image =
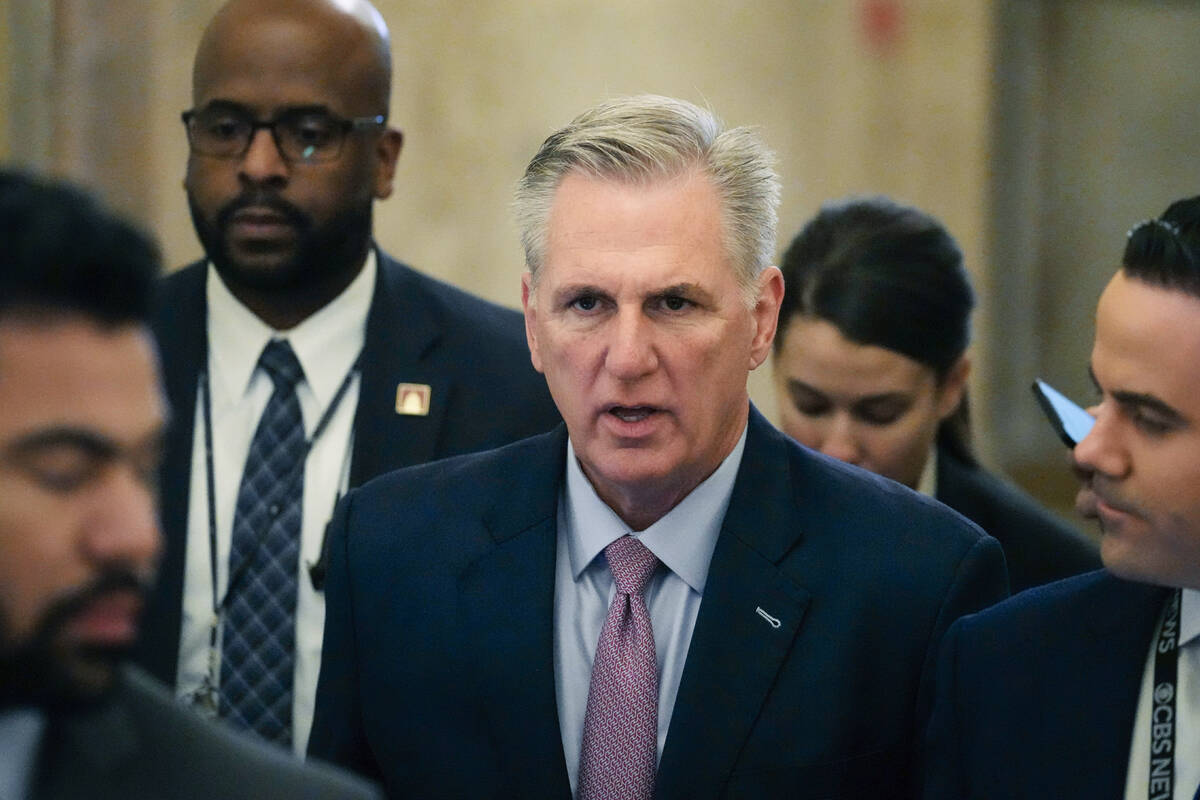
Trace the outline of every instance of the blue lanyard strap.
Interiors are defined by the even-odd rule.
[[[243,563],[237,574],[230,577],[224,595],[219,597],[217,585],[217,533],[215,491],[215,473],[213,465],[213,433],[210,385],[207,368],[199,376],[202,398],[204,424],[206,477],[210,567],[214,618],[219,618],[233,589],[243,576],[248,561]],[[360,371],[361,350],[344,377],[333,398],[318,421],[313,433],[305,442],[304,454],[305,458],[325,430],[342,401],[355,375]],[[209,637],[215,640],[215,625]]]

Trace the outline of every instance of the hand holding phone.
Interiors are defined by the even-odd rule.
[[[1088,412],[1042,380],[1038,379],[1031,386],[1039,404],[1061,439],[1068,447],[1072,448],[1087,435],[1096,421]]]

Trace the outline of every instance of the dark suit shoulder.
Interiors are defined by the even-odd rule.
[[[498,495],[503,496],[520,486],[537,482],[530,479],[531,472],[541,473],[565,452],[566,436],[565,426],[560,424],[556,429],[492,449],[454,456],[398,469],[372,479],[353,492],[358,502],[364,505],[393,504],[407,506],[422,498],[424,503],[439,502],[471,502],[472,497],[486,502]]]
[[[937,674],[937,702],[928,733],[926,800],[974,797],[1119,797],[1124,785],[1131,735],[1144,666],[1156,620],[1168,590],[1117,578],[1102,570],[1031,589],[979,613],[960,619],[947,635]]]
[[[200,718],[174,701],[158,683],[134,669],[129,669],[124,676],[119,698],[134,725],[141,750],[137,757],[149,787],[158,787],[162,792],[153,796],[221,798],[373,798],[379,795],[370,785],[346,772],[322,764],[301,762],[286,751],[241,736]]]
[[[971,519],[1001,543],[1008,565],[1011,588],[1014,594],[1031,587],[1099,569],[1101,563],[1096,545],[1010,482],[981,468],[963,463],[947,451],[938,450],[938,499]]]
[[[905,619],[905,625],[924,630],[936,638],[955,617],[994,603],[1008,594],[1000,547],[973,523],[951,509],[896,482],[805,448],[752,416],[752,427],[726,525],[734,533],[790,574],[798,585],[806,586],[814,595],[837,596],[861,618]],[[779,502],[791,494],[791,504]],[[777,499],[764,504],[763,497]]]
[[[166,274],[159,279],[155,287],[152,312],[152,326],[160,335],[177,323],[180,309],[204,308],[207,262],[197,261]]]
[[[193,290],[198,282],[202,286],[205,278],[207,263],[205,259],[200,259],[166,273],[159,281],[159,285],[168,295],[182,291]]]
[[[444,335],[472,340],[489,349],[501,349],[516,346],[527,358],[528,354],[524,330],[523,315],[519,312],[482,298],[450,284],[420,272],[380,252],[378,262],[381,278],[388,283],[390,290],[420,303],[442,322]]]
[[[985,532],[973,521],[956,511],[899,483],[797,445],[791,454],[800,501],[813,510],[809,515],[851,524],[867,539],[878,537],[894,540],[896,536],[921,540],[936,539],[942,546],[960,553],[972,547],[982,539]],[[864,541],[863,548],[876,547],[876,543]]]
[[[353,491],[343,500],[345,521],[352,548],[368,547],[371,554],[395,553],[398,547],[458,565],[489,543],[479,537],[489,533],[494,540],[550,519],[555,514],[566,446],[566,427],[560,424],[555,430],[490,450],[452,457],[388,472]]]
[[[1103,633],[1142,609],[1152,609],[1148,613],[1153,617],[1160,608],[1169,589],[1121,579],[1102,569],[1029,589],[962,621],[963,638],[979,641],[979,645],[1000,652],[1017,640],[1049,642],[1062,639],[1070,631],[1084,628]]]
[[[364,371],[359,403],[358,431],[370,445],[356,446],[351,481],[354,486],[394,468],[495,447],[551,429],[560,419],[543,377],[534,370],[526,340],[522,315],[416,271],[378,251],[378,276],[367,324],[363,357]],[[399,417],[393,410],[400,382],[431,386],[429,416]]]

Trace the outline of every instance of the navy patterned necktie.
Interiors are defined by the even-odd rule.
[[[264,739],[289,747],[291,743],[293,684],[295,656],[295,623],[306,440],[295,386],[305,375],[288,342],[274,339],[265,347],[258,364],[270,377],[275,387],[251,442],[240,486],[234,518],[223,629],[219,713],[235,727],[254,731]]]

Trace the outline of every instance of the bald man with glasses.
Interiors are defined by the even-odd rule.
[[[345,490],[387,470],[498,445],[548,429],[559,419],[544,383],[530,365],[521,316],[420,274],[383,253],[372,240],[373,203],[390,196],[403,134],[389,123],[391,63],[388,27],[370,3],[323,0],[233,0],[219,10],[203,34],[194,62],[192,107],[182,115],[190,150],[185,185],[193,222],[206,257],[165,279],[155,322],[173,414],[161,477],[165,547],[160,582],[145,625],[139,661],[195,707],[302,754],[307,743],[323,636],[323,532],[335,501]]]

